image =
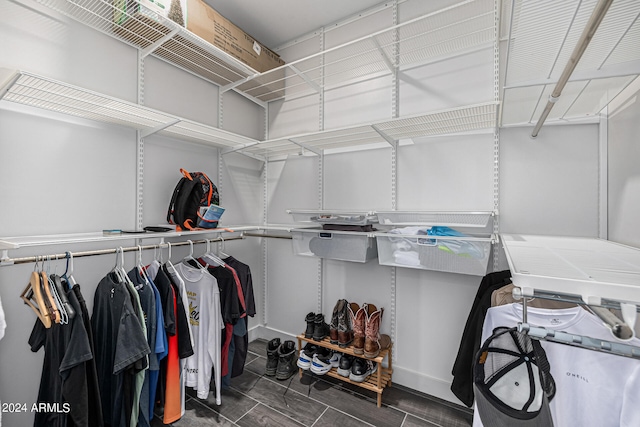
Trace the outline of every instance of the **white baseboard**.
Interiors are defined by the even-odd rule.
[[[463,405],[456,396],[450,391],[451,382],[429,376],[400,366],[394,362],[393,371],[392,382],[403,386],[453,403],[459,405]]]

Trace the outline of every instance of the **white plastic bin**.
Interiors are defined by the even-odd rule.
[[[491,238],[468,238],[415,235],[404,235],[384,233],[376,234],[379,264],[391,266],[448,272],[472,275],[483,276],[487,273],[488,262],[491,251]]]
[[[322,258],[364,263],[377,257],[378,248],[375,241],[375,237],[370,233],[366,233],[339,231],[326,231],[318,229],[302,229],[291,231],[294,252],[299,255],[308,256],[316,256]]]

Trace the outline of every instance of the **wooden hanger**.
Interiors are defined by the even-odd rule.
[[[21,299],[33,310],[46,328],[50,328],[52,324],[51,316],[46,309],[46,305],[43,297],[40,279],[41,281],[40,275],[37,271],[33,271],[31,275],[29,283],[20,295]],[[36,305],[31,301],[34,297],[37,305]]]
[[[51,315],[51,319],[57,324],[61,323],[61,316],[56,302],[51,291],[50,287],[50,283],[46,273],[43,271],[40,272],[41,280],[41,285],[45,292],[45,304]]]

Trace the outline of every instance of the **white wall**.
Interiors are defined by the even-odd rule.
[[[256,326],[264,316],[268,322],[259,334],[292,337],[304,330],[304,315],[321,307],[328,320],[337,298],[384,307],[382,333],[391,333],[391,307],[396,313],[394,381],[457,403],[450,391],[451,371],[466,318],[481,278],[477,276],[397,268],[395,294],[391,286],[392,269],[373,261],[361,264],[297,256],[289,240],[267,239],[266,292],[262,287],[263,271],[260,239],[226,243],[225,250],[252,265],[258,314],[250,326]],[[135,135],[133,131],[14,107],[3,100],[0,104],[0,236],[63,233],[135,226]],[[598,128],[593,125],[564,127],[545,127],[536,141],[528,140],[526,128],[501,130],[500,146],[500,229],[507,232],[598,236]],[[34,4],[35,11],[11,2],[0,2],[0,66],[20,68],[135,102],[136,98],[136,52],[131,48]],[[494,172],[493,134],[481,134],[418,138],[397,150],[397,208],[403,210],[493,210]],[[267,165],[268,222],[293,223],[285,209],[391,209],[391,148],[366,151],[325,155],[320,184],[318,157],[295,156]],[[275,137],[392,118],[390,78],[379,77],[326,91],[322,118],[317,94],[269,106],[269,137]],[[409,115],[493,100],[493,57],[491,48],[457,58],[403,70],[399,94],[401,115]],[[7,316],[7,334],[0,344],[0,400],[31,403],[36,398],[43,353],[31,354],[26,344],[35,316],[17,300],[33,265],[0,267],[0,293]],[[218,150],[153,135],[145,141],[144,223],[161,223],[180,167],[205,171],[218,182]],[[217,88],[151,57],[145,61],[145,103],[151,107],[217,126],[218,122]],[[263,163],[235,154],[223,156],[220,184],[225,224],[255,224],[263,222]],[[611,191],[610,227],[612,236],[638,235],[636,225],[616,218],[636,212],[638,199],[623,191],[637,174],[631,165],[610,176],[617,189]],[[264,134],[262,111],[245,99],[230,92],[224,98],[223,128],[257,138]],[[330,47],[391,24],[389,9],[328,32],[324,45]],[[634,123],[622,113],[610,123],[610,149],[624,154],[609,156],[611,166],[624,164],[633,152]],[[100,277],[113,266],[114,258],[109,256],[86,258],[76,261],[76,275],[89,302]],[[313,38],[279,52],[288,61],[319,51],[319,39]],[[406,20],[434,6],[431,2],[402,2],[398,16]],[[5,416],[6,425],[28,425],[30,416]],[[16,177],[28,177],[30,191],[24,196],[16,185]],[[47,248],[47,252],[85,249],[80,246]],[[63,199],[65,209],[45,209]],[[91,183],[76,178],[82,174],[98,178]],[[185,248],[174,251],[176,260],[185,255]],[[74,168],[52,166],[62,161]],[[629,113],[637,116],[637,103]],[[95,52],[109,52],[108,58]]]
[[[624,94],[624,98],[619,107],[610,114],[608,121],[608,221],[608,239],[636,247],[640,247],[640,224],[638,220],[640,216],[640,144],[638,144],[638,136],[640,132],[640,109],[639,92],[635,84],[636,89]]]
[[[305,313],[321,310],[328,322],[335,302],[341,298],[361,304],[367,302],[385,308],[381,332],[395,335],[394,382],[458,403],[450,391],[451,371],[465,323],[481,278],[477,276],[397,268],[395,292],[392,287],[392,268],[378,264],[376,259],[365,264],[296,256],[287,243],[269,241],[268,288],[268,320],[265,336],[295,336],[303,330]],[[598,236],[598,127],[591,126],[545,127],[537,141],[529,141],[526,128],[501,130],[500,138],[500,229],[508,232]],[[492,133],[414,139],[412,144],[399,146],[397,157],[397,210],[485,211],[494,209],[494,139]],[[489,48],[452,59],[405,69],[401,74],[398,97],[401,117],[493,100],[493,51]],[[270,110],[270,135],[275,136],[305,132],[341,127],[391,118],[391,88],[389,75],[360,81],[326,91],[323,109],[317,104],[317,95],[274,104]],[[327,209],[360,210],[391,210],[391,149],[387,148],[325,155],[322,173],[323,207]],[[293,222],[285,213],[287,208],[319,209],[319,171],[313,157],[294,157],[269,165],[269,220]],[[329,32],[326,38],[334,45],[358,35],[384,21],[389,25],[391,16],[383,12]],[[399,16],[413,17],[431,6],[425,2],[409,2],[400,4]],[[296,57],[315,52],[317,44],[307,41],[281,51],[284,58],[291,49]],[[391,307],[395,309],[395,331],[391,330]],[[502,254],[498,269],[507,268]]]
[[[0,101],[0,237],[89,232],[110,228],[133,229],[136,225],[136,135],[134,130],[89,121]],[[134,49],[99,32],[88,29],[30,0],[20,2],[0,1],[0,67],[20,69],[132,102],[137,100],[137,55]],[[226,209],[222,225],[263,223],[262,163],[246,157],[232,154],[223,158],[222,183],[219,178],[217,149],[153,135],[145,139],[143,225],[166,223],[166,211],[173,188],[180,177],[179,168],[206,172],[221,188],[221,202]],[[7,321],[6,335],[0,342],[0,401],[30,404],[36,401],[44,353],[31,353],[27,341],[37,316],[18,299],[33,270],[33,264],[0,267],[0,294]],[[216,86],[150,56],[144,61],[145,105],[213,126],[219,125],[218,90]],[[263,109],[231,92],[223,97],[223,128],[255,138],[264,135]],[[262,318],[264,303],[261,239],[248,238],[242,241],[226,242],[223,250],[252,266],[258,315],[249,322],[252,328]],[[102,277],[114,267],[115,256],[76,258],[74,276],[81,286],[91,313],[95,288]],[[60,253],[135,245],[135,241],[121,241],[115,244],[70,244],[8,251],[10,257]],[[1,417],[6,426],[30,425],[33,421],[32,414],[5,414]],[[175,263],[187,255],[187,248],[174,248],[172,257]],[[50,268],[64,271],[64,261],[53,261]],[[143,262],[152,261],[153,251],[143,253]],[[125,266],[133,266],[133,255],[127,254]],[[205,251],[202,244],[195,251]]]

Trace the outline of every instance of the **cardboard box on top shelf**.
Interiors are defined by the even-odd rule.
[[[113,0],[114,8],[114,32],[127,41],[144,49],[168,34],[172,30],[166,25],[162,25],[166,18],[175,22],[197,36],[260,73],[282,66],[286,63],[274,52],[256,40],[201,0]],[[179,34],[164,42],[161,49],[156,49],[155,54],[175,63],[217,83],[222,85],[238,80],[237,74],[224,61]],[[254,90],[248,89],[260,85],[256,82],[246,83],[243,87],[252,95],[265,100],[275,99],[284,96],[284,69],[276,73],[270,73],[263,86]],[[198,53],[187,60],[175,53],[182,51],[185,45]]]

